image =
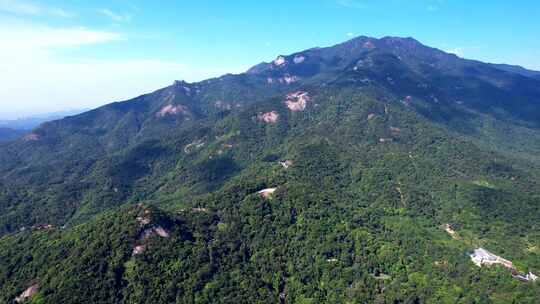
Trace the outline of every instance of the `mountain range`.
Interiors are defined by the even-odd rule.
[[[540,85],[539,73],[514,66],[490,64],[461,58],[422,44],[412,38],[386,37],[379,39],[362,36],[334,46],[304,50],[255,65],[245,73],[218,77],[195,83],[180,81],[148,94],[40,125],[20,139],[0,146],[0,269],[0,300],[4,302],[57,303],[538,303],[540,284],[515,280],[517,273],[540,273]],[[476,266],[468,255],[480,246],[513,262],[514,268]]]

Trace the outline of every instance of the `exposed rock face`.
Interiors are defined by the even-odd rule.
[[[293,61],[295,64],[299,64],[305,61],[305,56],[298,54],[300,55],[296,55],[293,59]]]
[[[168,115],[174,115],[186,113],[186,109],[184,106],[180,105],[175,106],[173,105],[165,105],[160,111],[156,113],[156,117],[160,118]]]
[[[16,296],[15,300],[17,303],[21,303],[35,295],[38,292],[39,288],[39,284],[36,283],[27,288],[26,290],[17,297]]]
[[[279,56],[273,61],[274,65],[279,66],[286,64],[287,61],[286,61],[285,57],[281,56]]]
[[[262,113],[258,114],[257,118],[262,121],[266,122],[267,123],[275,123],[278,121],[279,117],[279,113],[275,112],[277,111],[272,111],[270,112]]]
[[[294,112],[298,111],[302,111],[306,109],[307,104],[311,99],[308,93],[303,91],[298,91],[296,92],[287,94],[285,103],[289,109],[290,110]]]
[[[148,240],[154,236],[158,236],[164,238],[169,238],[171,234],[167,230],[160,225],[156,223],[152,223],[152,215],[150,210],[145,208],[141,205],[138,205],[141,209],[136,219],[138,223],[141,230],[136,244],[133,248],[132,255],[137,255],[142,253],[146,251],[148,247]]]
[[[168,238],[170,236],[168,231],[166,230],[162,227],[158,226],[159,227],[154,228],[154,232],[159,236],[164,238]]]
[[[133,248],[132,255],[137,255],[143,253],[146,249],[146,245],[138,245]]]
[[[34,133],[29,133],[31,134],[28,134],[23,137],[23,141],[27,141],[25,142],[32,141],[36,141],[40,139],[40,136],[38,134]]]
[[[400,133],[401,131],[401,129],[396,127],[391,126],[390,128],[389,128],[392,133]]]
[[[286,169],[287,169],[294,164],[293,163],[291,160],[284,160],[286,161],[281,161],[279,162],[282,167]]]
[[[232,106],[230,103],[222,101],[223,100],[217,100],[214,104],[216,108],[224,110],[229,110],[233,107]]]
[[[257,192],[261,197],[266,198],[270,198],[277,188],[267,188],[262,190],[261,190]]]
[[[208,209],[203,207],[195,207],[197,208],[192,208],[192,211],[195,212],[204,212],[204,213],[208,212]]]
[[[376,46],[370,41],[368,41],[364,43],[363,46],[365,48],[370,50],[375,48]]]
[[[454,239],[459,239],[457,233],[450,224],[445,224],[443,227],[444,230]]]
[[[164,228],[160,226],[155,226],[157,227],[154,227],[146,229],[142,232],[141,239],[145,240],[155,235],[157,235],[164,238],[168,238],[170,236],[168,231],[164,229]]]
[[[138,216],[136,219],[141,227],[146,225],[150,223],[151,219],[145,216]]]
[[[184,147],[184,151],[186,154],[189,153],[193,152],[196,149],[198,149],[204,146],[205,144],[206,143],[202,140],[195,140],[195,141],[189,144]]]
[[[292,75],[292,76],[287,74],[282,78],[280,78],[280,82],[285,82],[286,84],[290,84],[298,81],[299,78],[296,76]]]
[[[375,118],[376,114],[372,113],[370,113],[369,115],[368,113],[367,119],[370,120],[374,118]]]
[[[408,95],[410,96],[406,96],[403,101],[406,105],[410,105],[412,101],[412,96]]]

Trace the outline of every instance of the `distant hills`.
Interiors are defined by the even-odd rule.
[[[83,112],[87,110],[72,110],[68,111],[61,111],[15,119],[7,120],[8,119],[0,120],[0,142],[12,141],[20,137],[24,134],[37,127],[41,124],[45,122],[64,118],[65,117],[78,114]]]
[[[32,303],[538,303],[540,284],[517,281],[507,269],[474,265],[469,254],[479,247],[511,261],[516,273],[540,273],[540,82],[532,71],[469,60],[424,45],[413,38],[361,36],[331,47],[319,47],[277,56],[274,60],[257,64],[243,74],[223,76],[194,83],[179,81],[157,91],[61,119],[45,122],[19,139],[0,146],[0,272],[0,303],[25,298]]]
[[[9,128],[19,130],[30,130],[38,126],[44,122],[55,120],[74,115],[79,114],[88,110],[89,109],[80,109],[78,110],[74,110],[60,111],[25,117],[14,119],[0,119],[0,127]]]

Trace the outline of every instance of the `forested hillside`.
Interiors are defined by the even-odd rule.
[[[1,128],[0,126],[0,143],[3,142],[5,142],[17,139],[17,138],[22,136],[22,135],[26,132],[22,130],[18,130],[7,128]]]
[[[475,61],[466,60],[423,45],[411,38],[388,37],[380,39],[360,37],[332,47],[309,49],[260,64],[241,75],[228,75],[195,83],[180,82],[128,101],[113,103],[79,115],[44,124],[18,141],[0,146],[0,300],[9,303],[33,287],[28,303],[499,303],[536,303],[540,297],[539,282],[515,280],[511,271],[500,266],[476,267],[468,255],[479,246],[512,261],[517,273],[540,272],[540,80]]]

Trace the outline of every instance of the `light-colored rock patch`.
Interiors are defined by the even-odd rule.
[[[232,107],[233,106],[229,103],[221,100],[217,100],[216,102],[215,100],[214,106],[217,108],[225,110],[230,110]]]
[[[283,80],[286,84],[290,84],[298,81],[299,78],[297,76],[291,75],[293,76],[289,75],[286,75],[282,78]]]
[[[403,101],[403,103],[407,104],[405,105],[410,105],[412,101],[412,96],[409,95],[405,97]]]
[[[184,147],[184,151],[187,155],[187,153],[191,153],[194,149],[198,149],[204,146],[206,144],[201,140],[197,140],[189,144]]]
[[[294,164],[293,163],[291,160],[286,160],[284,161],[280,161],[279,163],[283,168],[287,169]]]
[[[363,46],[365,48],[370,50],[376,48],[376,46],[370,41],[368,41],[364,43]]]
[[[156,234],[161,237],[166,238],[170,237],[170,236],[169,232],[162,227],[159,226],[155,228],[154,229],[155,234]]]
[[[280,56],[279,56],[273,61],[274,65],[279,66],[286,64],[287,62],[285,58],[286,57]]]
[[[15,298],[15,300],[17,303],[21,303],[30,298],[34,296],[39,290],[39,284],[35,283],[37,284],[34,284],[29,287],[24,291],[19,296]]]
[[[260,113],[258,114],[257,118],[261,121],[268,123],[275,123],[278,121],[279,117],[279,113],[278,113],[275,111],[270,111],[272,112]]]
[[[150,221],[151,221],[149,217],[143,216],[138,216],[136,219],[137,221],[141,227],[146,225],[150,223]]]
[[[459,238],[456,231],[454,230],[450,224],[445,224],[443,227],[444,230],[454,239],[459,239]]]
[[[293,62],[296,64],[299,64],[305,61],[305,56],[299,54],[297,55],[293,58]]]
[[[133,248],[132,255],[137,255],[143,253],[146,249],[146,245],[138,245]]]
[[[261,197],[266,198],[270,198],[277,188],[267,188],[262,190],[261,190],[257,192]]]
[[[296,92],[287,94],[285,103],[289,109],[290,110],[294,112],[298,111],[302,111],[306,109],[307,104],[311,99],[311,98],[307,92],[302,91],[298,91]]]
[[[36,141],[40,139],[40,136],[38,134],[34,133],[29,133],[31,134],[28,134],[23,137],[23,141],[27,142],[30,141]]]
[[[369,115],[368,113],[367,119],[370,120],[374,118],[375,118],[376,114],[372,113],[370,113]]]
[[[208,212],[208,209],[203,207],[195,207],[197,208],[192,208],[192,211],[195,212],[200,212],[204,213]]]
[[[168,231],[164,229],[164,228],[160,226],[155,226],[157,227],[152,227],[144,230],[141,235],[141,239],[144,240],[154,236],[155,235],[157,235],[164,238],[168,238],[170,236]]]
[[[173,105],[165,105],[160,111],[156,113],[156,117],[163,117],[167,115],[174,115],[186,113],[186,109],[184,106],[180,105],[175,106]]]

